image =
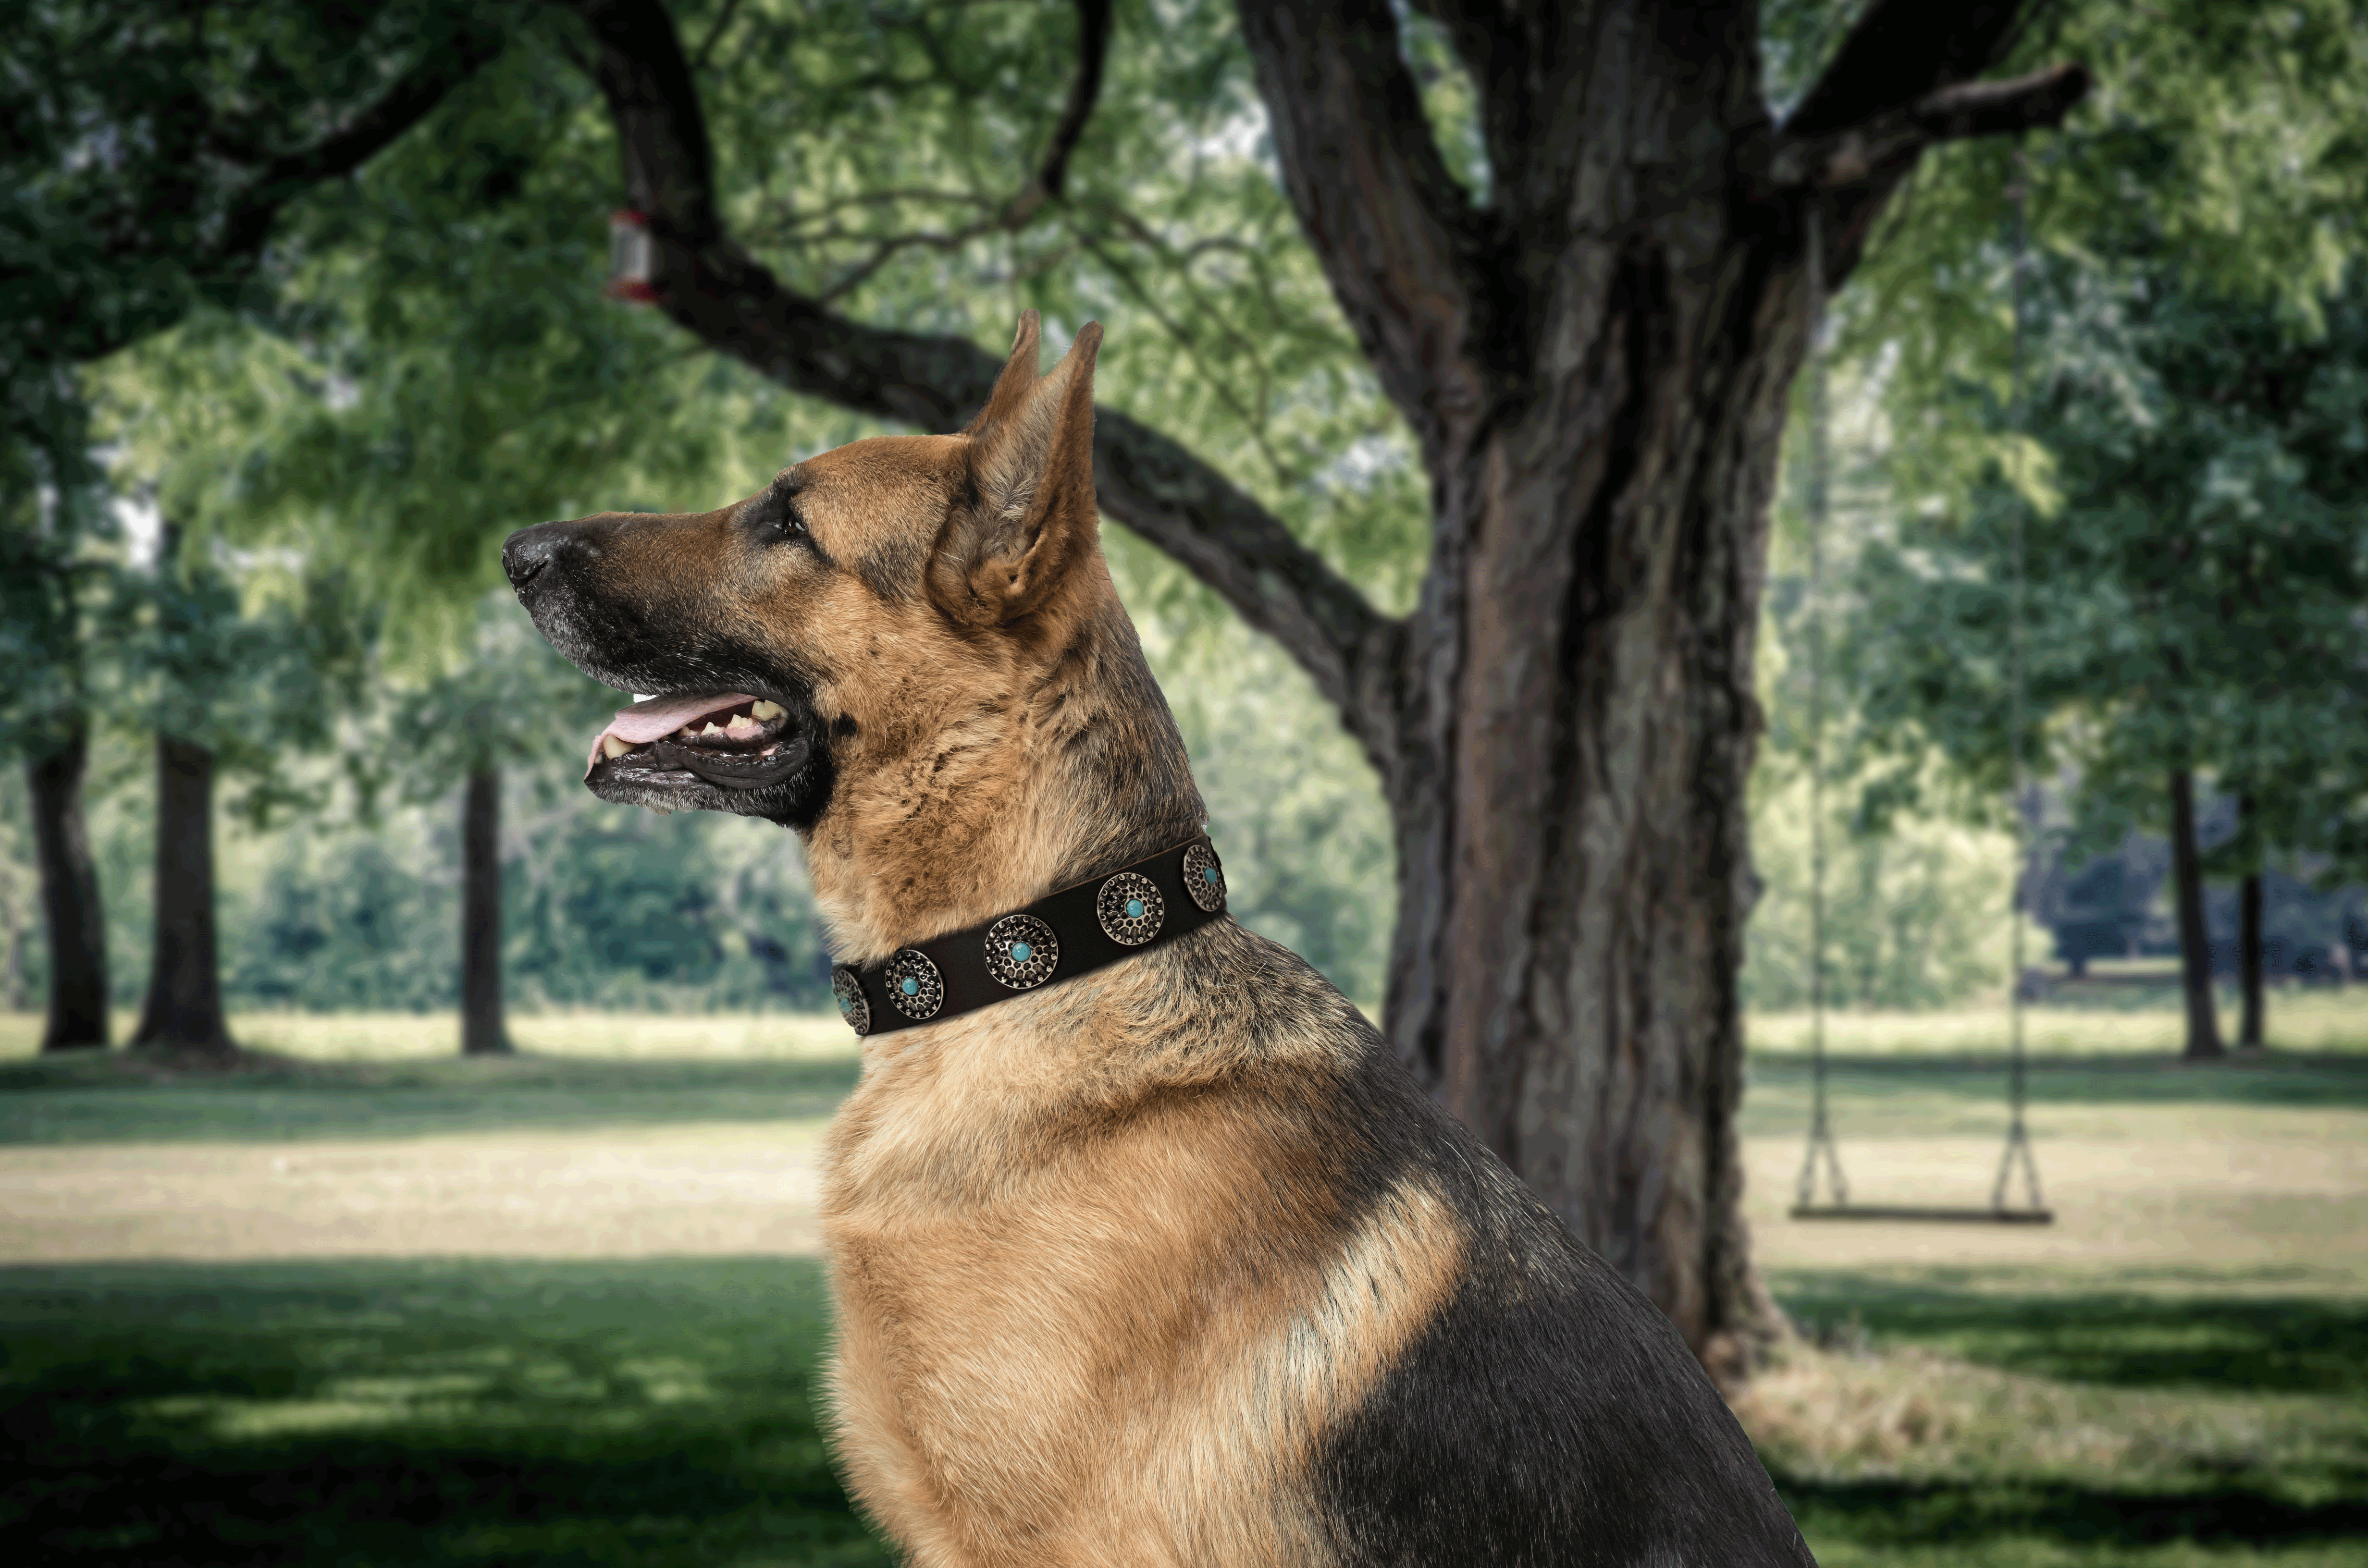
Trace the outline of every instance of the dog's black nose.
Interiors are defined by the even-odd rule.
[[[548,523],[514,533],[506,543],[501,555],[505,571],[516,592],[523,593],[534,577],[548,566],[565,542],[564,524]]]

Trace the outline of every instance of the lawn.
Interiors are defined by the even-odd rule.
[[[451,1061],[450,1019],[239,1019],[241,1037],[279,1053],[231,1073],[160,1073],[123,1060],[38,1062],[21,1020],[0,1018],[0,1400],[16,1468],[0,1484],[0,1561],[67,1563],[784,1564],[883,1561],[832,1482],[810,1394],[825,1320],[811,1210],[814,1137],[855,1069],[835,1019],[520,1019],[518,1060]],[[1757,1256],[1803,1334],[1739,1400],[1740,1414],[1827,1565],[2368,1565],[2368,1059],[2361,1020],[2328,1007],[2289,1049],[2248,1066],[2183,1069],[2127,1042],[2159,1019],[2105,1014],[2130,1033],[2048,1050],[2032,1075],[2032,1124],[2057,1225],[2049,1229],[1813,1225],[1785,1218],[1809,1079],[1780,1020],[1758,1020],[1744,1130]],[[1986,1198],[2004,1113],[1985,1015],[1836,1036],[1835,1110],[1853,1185],[1873,1201]]]
[[[876,1562],[886,1559],[846,1506],[815,1425],[812,1386],[825,1311],[818,1267],[805,1258],[547,1263],[373,1259],[324,1263],[0,1268],[1,1402],[17,1470],[0,1498],[0,1547],[14,1564],[632,1564],[638,1568]]]

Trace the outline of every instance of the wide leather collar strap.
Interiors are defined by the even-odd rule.
[[[879,963],[835,966],[832,985],[842,1015],[860,1036],[873,1036],[958,1016],[1093,971],[1197,929],[1224,914],[1225,883],[1221,864],[1204,835],[1135,864],[1048,895],[1033,903],[962,931],[903,949]]]

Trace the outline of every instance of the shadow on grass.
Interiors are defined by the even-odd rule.
[[[1777,1293],[1789,1314],[1813,1337],[1848,1322],[1882,1340],[1913,1341],[2001,1369],[2058,1381],[2123,1387],[2368,1396],[2368,1302],[2334,1298],[2179,1297],[2143,1293],[2038,1294],[1973,1286],[1985,1276],[1935,1269],[1913,1284],[1855,1273],[1793,1270],[1777,1274]]]
[[[1976,1459],[1967,1470],[1932,1477],[1834,1475],[1775,1469],[1776,1483],[1812,1542],[1921,1562],[1926,1551],[1967,1551],[1967,1561],[2023,1561],[2011,1541],[2044,1542],[2081,1561],[2122,1562],[2129,1550],[2192,1548],[2218,1554],[2248,1547],[2281,1551],[2339,1543],[2345,1562],[2368,1547],[2368,1301],[2335,1298],[2157,1295],[2133,1291],[2068,1294],[2002,1271],[1932,1270],[1912,1282],[1845,1271],[1784,1270],[1770,1278],[1780,1301],[1805,1335],[1835,1345],[1918,1346],[2034,1379],[2174,1396],[2140,1408],[2162,1412],[2210,1398],[2228,1415],[2216,1437],[2141,1433],[2123,1469],[2099,1473],[2027,1472]],[[2095,1418],[2127,1422],[2106,1406]]]
[[[341,1263],[334,1266],[124,1267],[0,1269],[1,1550],[11,1563],[621,1564],[852,1563],[885,1561],[841,1494],[827,1463],[811,1401],[825,1312],[817,1267],[802,1260],[697,1260],[559,1264]]]
[[[2368,1538],[2368,1503],[2346,1500],[2305,1506],[2259,1490],[2233,1489],[2183,1493],[2111,1490],[2062,1483],[2002,1479],[1993,1483],[1916,1481],[1804,1479],[1779,1471],[1772,1478],[1806,1537],[1814,1542],[1846,1540],[1864,1548],[1968,1547],[2001,1538],[2045,1539],[2066,1546],[2098,1548],[2157,1547],[2179,1541],[2222,1547],[2242,1544],[2293,1546],[2313,1541]]]
[[[611,1061],[525,1056],[370,1062],[323,1062],[255,1054],[228,1068],[176,1071],[123,1051],[0,1065],[0,1144],[51,1144],[104,1142],[245,1142],[417,1135],[521,1128],[556,1129],[710,1120],[768,1120],[826,1116],[853,1086],[860,1068],[855,1058],[776,1061]]]
[[[825,1290],[814,1264],[773,1258],[563,1263],[381,1261],[229,1266],[128,1265],[0,1268],[0,1562],[47,1565],[282,1563],[729,1568],[884,1562],[834,1483],[813,1410],[814,1362],[825,1331]],[[1939,1345],[2042,1376],[2154,1385],[2305,1390],[2334,1404],[2356,1398],[2368,1360],[2368,1324],[2353,1303],[2011,1295],[1827,1272],[1779,1277],[1784,1304],[1807,1324],[1849,1314],[1878,1335]],[[2008,1472],[1933,1481],[1776,1474],[1810,1540],[1920,1562],[1924,1551],[2037,1539],[2088,1554],[2187,1543],[2214,1549],[2368,1539],[2368,1471],[2350,1448],[2314,1456],[2308,1483],[2282,1462],[2219,1477],[2089,1483]]]

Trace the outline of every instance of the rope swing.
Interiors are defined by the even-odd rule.
[[[1992,1194],[1992,1210],[2000,1219],[2011,1213],[2029,1215],[2034,1222],[2051,1222],[2053,1214],[2045,1209],[2026,1121],[2026,1065],[2023,983],[2026,891],[2031,882],[2032,851],[2026,809],[2028,795],[2024,752],[2025,503],[2020,486],[2011,494],[2011,593],[2009,623],[2011,812],[2017,859],[2017,876],[2010,893],[2011,923],[2009,993],[2010,1038],[2009,1123]],[[2028,261],[2025,202],[2027,177],[2022,151],[2019,143],[2013,153],[2014,176],[2009,190],[2014,225],[2011,275],[2013,425],[2018,437],[2027,436],[2029,418],[2025,368],[2025,278]],[[2024,1210],[2010,1211],[2008,1202],[2010,1178],[2018,1165],[2025,1176],[2028,1203]]]
[[[2051,1224],[2053,1212],[2044,1208],[2027,1126],[2023,1006],[2023,893],[2029,865],[2024,803],[2022,622],[2024,607],[2023,504],[2019,490],[2013,500],[2009,630],[2010,759],[2017,874],[2011,897],[2009,1125],[1988,1208],[1851,1204],[1829,1113],[1825,1028],[1825,628],[1823,538],[1830,509],[1829,431],[1825,257],[1821,209],[1813,198],[1804,203],[1809,301],[1809,468],[1807,506],[1809,583],[1806,607],[1809,660],[1810,918],[1812,1109],[1804,1157],[1796,1180],[1792,1219]],[[2017,149],[2015,182],[2009,187],[2014,220],[2011,282],[2013,318],[2012,394],[2016,432],[2025,428],[2023,280],[2027,249],[2021,155]],[[2019,1167],[2026,1177],[2028,1203],[2019,1208],[2008,1204],[2011,1175]],[[1818,1202],[1821,1173],[1829,1200]]]

